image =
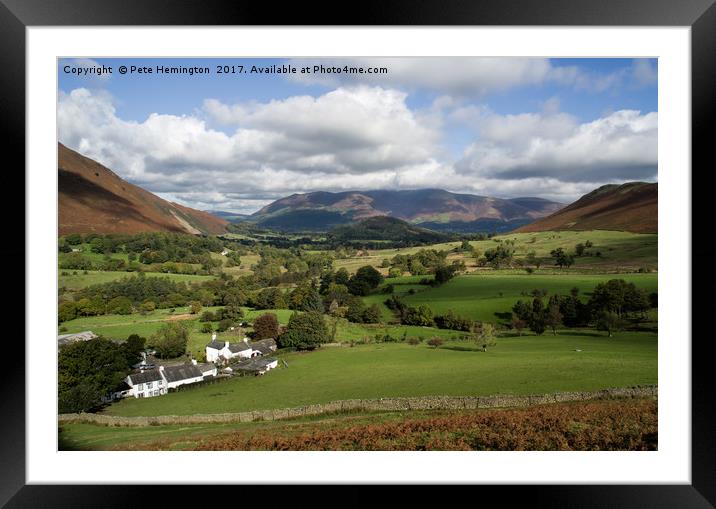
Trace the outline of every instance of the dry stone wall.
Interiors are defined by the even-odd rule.
[[[324,414],[363,411],[399,411],[441,409],[468,409],[526,407],[543,404],[601,399],[658,397],[658,385],[648,385],[622,388],[613,388],[587,392],[565,392],[537,395],[520,395],[470,396],[463,397],[443,396],[343,400],[290,408],[234,413],[210,414],[127,417],[88,413],[72,414],[62,414],[58,416],[58,424],[77,423],[89,423],[110,426],[149,426],[171,424],[189,424],[228,423],[277,420]]]

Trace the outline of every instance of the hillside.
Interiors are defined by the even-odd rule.
[[[436,232],[412,225],[399,219],[383,216],[379,216],[362,220],[353,224],[336,227],[328,233],[328,238],[340,242],[347,242],[358,240],[395,241],[396,239],[409,244],[422,244],[446,242],[454,239],[450,234]]]
[[[80,233],[134,233],[148,231],[167,231],[187,233],[223,233],[226,229],[227,221],[207,213],[164,200],[149,192],[124,180],[104,166],[58,143],[58,152],[59,234]]]
[[[465,194],[459,194],[437,189],[415,190],[380,190],[360,192],[317,192],[292,195],[278,200],[262,208],[247,219],[265,227],[285,230],[308,229],[324,231],[336,226],[376,216],[388,216],[436,230],[461,232],[476,231],[507,231],[546,216],[561,208],[562,204],[538,198],[503,199]]]
[[[611,184],[603,186],[585,195],[575,202],[549,216],[519,228],[516,232],[533,232],[557,230],[614,230],[638,233],[658,233],[658,183],[631,182],[620,185]]]

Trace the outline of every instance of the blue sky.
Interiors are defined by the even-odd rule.
[[[602,183],[656,179],[657,60],[617,59],[415,58],[277,60],[273,59],[67,59],[58,64],[58,120],[60,141],[109,167],[124,178],[159,195],[196,208],[250,212],[277,198],[297,191],[437,187],[455,191],[503,197],[537,196],[569,202]],[[216,74],[216,65],[252,67],[288,64],[300,68],[318,63],[328,66],[387,67],[387,75],[305,74]],[[156,66],[210,67],[210,74],[119,74],[119,66]],[[113,68],[111,76],[86,73],[102,65]],[[86,72],[82,76],[64,71]]]

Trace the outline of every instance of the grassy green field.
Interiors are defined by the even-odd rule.
[[[287,368],[282,366],[262,377],[235,378],[218,384],[198,387],[156,398],[144,399],[128,399],[112,405],[104,411],[109,414],[130,416],[236,412],[250,410],[290,407],[342,399],[442,395],[528,394],[575,390],[593,390],[610,387],[657,383],[657,335],[649,332],[622,332],[611,338],[592,332],[570,330],[556,336],[549,335],[500,338],[496,347],[486,352],[478,351],[474,343],[466,341],[450,341],[437,350],[422,344],[416,346],[400,343],[388,343],[322,348],[313,352],[281,354],[288,364]]]
[[[483,254],[486,250],[497,246],[497,240],[514,240],[516,258],[524,258],[530,251],[534,251],[537,258],[546,258],[544,265],[550,264],[550,252],[560,246],[568,252],[574,252],[574,245],[591,241],[594,246],[586,250],[592,253],[600,252],[602,256],[586,256],[575,258],[573,270],[636,270],[642,267],[657,269],[658,234],[640,234],[617,231],[591,230],[593,231],[570,231],[527,233],[515,233],[496,236],[489,240],[469,242]],[[427,246],[396,249],[371,250],[364,256],[335,260],[334,268],[346,268],[350,273],[364,265],[380,266],[383,259],[390,259],[397,254],[413,254],[421,249],[452,250],[460,245],[460,241]],[[464,260],[468,268],[472,270],[476,268],[474,258],[468,257],[463,253],[450,254],[450,260],[459,259]]]
[[[585,299],[597,284],[615,278],[624,279],[649,292],[657,291],[658,276],[654,273],[638,274],[600,275],[574,274],[558,275],[485,273],[460,276],[437,288],[422,286],[423,290],[411,295],[405,295],[405,302],[413,306],[426,304],[437,314],[443,313],[451,309],[460,315],[481,321],[496,321],[498,313],[510,312],[515,302],[521,299],[531,301],[531,297],[522,295],[536,289],[545,289],[550,293],[568,294],[571,288],[577,287]]]
[[[81,289],[96,284],[105,283],[136,275],[136,273],[123,271],[87,271],[87,274],[80,270],[60,269],[58,279],[58,287],[73,290]],[[146,277],[166,277],[173,281],[185,282],[189,283],[206,281],[215,278],[212,276],[192,275],[178,274],[171,274],[156,272],[145,272]]]

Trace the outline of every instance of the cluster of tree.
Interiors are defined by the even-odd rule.
[[[515,251],[514,240],[505,240],[498,243],[496,247],[485,250],[483,263],[491,266],[495,268],[498,268],[511,265],[512,263]]]
[[[60,348],[58,355],[58,404],[60,413],[73,413],[91,410],[101,404],[102,397],[107,395],[129,374],[132,365],[138,361],[140,352],[144,349],[145,339],[133,334],[122,345],[100,337],[91,340],[72,343]]]
[[[552,295],[545,306],[543,299],[546,292],[540,291],[533,292],[534,297],[531,303],[520,300],[512,308],[512,327],[521,332],[525,327],[540,335],[550,328],[555,335],[558,327],[585,327],[593,324],[597,329],[605,331],[611,336],[613,332],[622,329],[626,324],[628,319],[643,319],[646,313],[657,302],[656,294],[648,294],[634,285],[621,279],[613,279],[597,285],[586,303],[581,300],[578,288],[573,288],[569,295]]]
[[[448,310],[444,315],[435,315],[433,320],[436,327],[443,329],[447,329],[463,331],[471,331],[474,324],[473,320],[458,315],[452,310]]]
[[[298,350],[312,350],[329,341],[330,337],[329,331],[322,314],[313,311],[304,313],[293,313],[290,318],[286,330],[278,338],[278,345],[283,348],[294,348]]]
[[[453,310],[448,310],[445,314],[439,315],[435,315],[430,307],[424,304],[419,305],[415,307],[409,306],[398,296],[394,295],[383,303],[393,311],[400,320],[402,325],[433,326],[443,329],[447,329],[465,331],[471,331],[476,324],[471,319],[457,315]]]
[[[562,247],[554,249],[549,254],[554,258],[555,264],[559,266],[560,268],[569,267],[574,263],[574,255],[566,253]]]
[[[413,254],[396,254],[390,261],[390,270],[389,274],[392,276],[398,276],[405,272],[409,272],[412,275],[426,275],[434,272],[438,269],[447,265],[446,259],[449,252],[444,250],[426,249],[422,249]]]

